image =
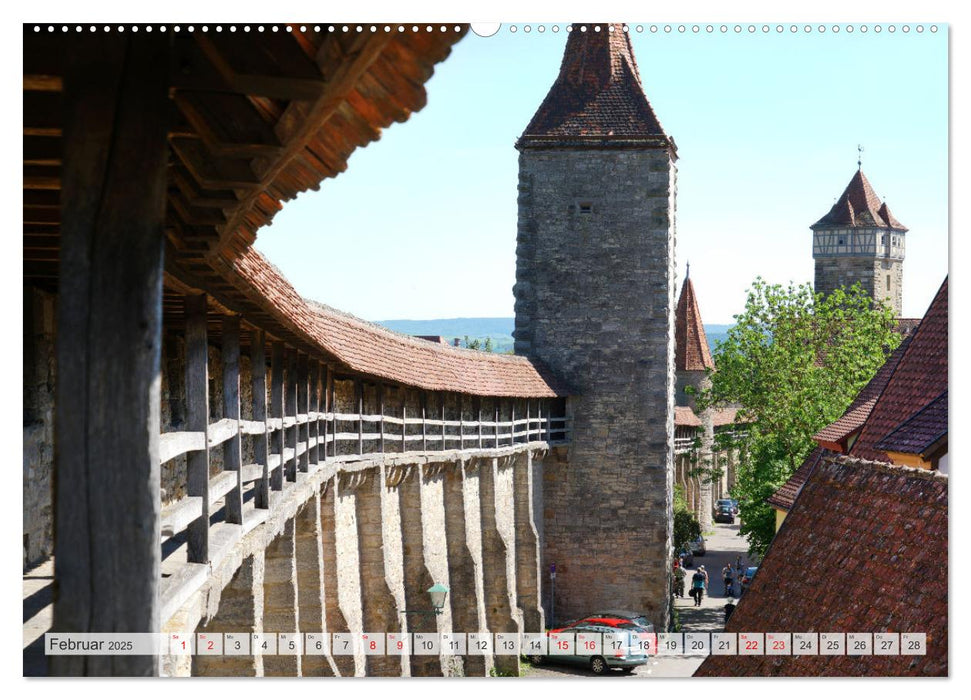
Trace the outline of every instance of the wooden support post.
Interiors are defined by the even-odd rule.
[[[52,632],[158,632],[160,567],[160,461],[159,450],[163,248],[167,182],[168,34],[160,32],[131,41],[126,34],[73,33],[64,55],[72,57],[65,64],[62,116],[63,142],[58,313],[55,418],[54,611]],[[51,675],[157,675],[155,656],[50,656]]]
[[[260,330],[254,334],[250,348],[253,404],[253,420],[267,424],[266,361],[265,347],[266,341],[266,335],[264,331]],[[268,465],[268,438],[269,434],[268,429],[261,434],[254,435],[254,452],[256,463],[262,467],[262,475],[255,487],[255,507],[263,509],[270,508],[269,492],[270,480]]]
[[[242,524],[242,485],[241,436],[239,424],[240,414],[240,318],[236,316],[224,316],[222,326],[222,356],[224,413],[226,418],[237,420],[235,434],[224,443],[224,470],[236,472],[236,484],[226,496],[225,505],[225,520],[229,523]]]
[[[447,449],[446,438],[446,427],[445,423],[446,417],[446,403],[445,394],[443,391],[440,395],[440,409],[442,423],[441,427],[442,439],[442,446],[441,448],[443,451]]]
[[[304,353],[297,353],[297,388],[296,397],[297,403],[295,412],[298,417],[302,414],[307,420],[303,423],[297,425],[297,445],[303,445],[303,453],[295,457],[299,471],[305,473],[309,471],[309,401],[308,356]]]
[[[406,393],[404,387],[401,388],[402,400],[401,414],[402,422],[401,449],[402,453],[407,451],[407,424]]]
[[[379,381],[377,385],[378,401],[378,408],[380,416],[379,430],[380,434],[379,449],[381,453],[385,453],[384,406],[384,383]]]
[[[530,403],[529,399],[526,399],[526,437],[525,442],[528,443],[531,441],[531,424],[530,407]]]
[[[481,397],[475,397],[475,406],[477,414],[478,430],[478,438],[477,445],[480,450],[483,446],[482,414],[481,405]]]
[[[286,446],[290,449],[291,458],[285,462],[285,478],[287,482],[296,482],[297,460],[296,452],[298,444],[298,427],[296,423],[298,411],[297,398],[299,379],[298,381],[297,359],[298,353],[295,348],[290,348],[287,354],[287,372],[284,390],[284,415],[291,414],[295,423],[286,431]]]
[[[495,427],[494,431],[495,435],[494,442],[495,442],[494,447],[498,448],[500,441],[499,433],[500,425],[499,427],[500,411],[500,400],[497,396],[494,400],[495,402]]]
[[[422,450],[423,452],[427,451],[427,427],[426,423],[427,397],[427,392],[421,392],[421,413],[422,423],[421,427],[422,443]]]
[[[186,383],[187,431],[204,433],[208,446],[208,431],[209,411],[208,390],[209,386],[207,332],[207,298],[205,294],[185,296],[186,337]],[[201,497],[201,515],[187,527],[187,558],[189,562],[205,563],[209,562],[209,451],[207,445],[204,449],[187,452],[187,496]]]
[[[538,435],[537,439],[541,441],[543,437],[543,408],[542,410],[543,402],[541,398],[537,403],[538,421]]]
[[[464,396],[459,393],[459,449],[464,451]]]
[[[309,360],[309,411],[315,414],[314,419],[308,422],[308,439],[314,446],[309,448],[308,463],[315,465],[319,464],[320,426],[319,416],[321,408],[320,393],[320,363],[316,360]]]
[[[281,422],[284,415],[283,399],[284,395],[284,344],[280,341],[274,341],[272,345],[271,370],[271,408],[272,418]],[[280,492],[283,488],[283,475],[284,469],[283,458],[285,439],[282,424],[272,433],[271,448],[271,454],[278,455],[280,460],[271,475],[270,484],[272,490]]]
[[[510,444],[513,445],[516,443],[516,438],[515,403],[515,399],[510,400],[511,412]]]
[[[364,402],[364,388],[362,380],[355,378],[355,386],[357,402],[358,421],[358,442],[357,455],[363,455],[363,424]]]
[[[545,403],[547,410],[546,409],[547,419],[547,433],[546,437],[548,443],[552,441],[552,413],[550,407],[549,400],[543,403]]]
[[[336,435],[337,421],[335,416],[337,411],[336,402],[336,393],[333,369],[327,364],[326,373],[326,380],[325,391],[328,397],[327,402],[327,411],[332,415],[329,423],[331,439],[330,450],[329,454],[332,456],[337,456],[337,440]]]

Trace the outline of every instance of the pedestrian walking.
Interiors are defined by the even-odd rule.
[[[678,598],[684,598],[684,589],[686,573],[683,567],[678,567],[674,573],[674,585],[675,593]]]
[[[701,605],[701,604],[706,586],[706,576],[703,570],[705,568],[702,566],[692,575],[691,595],[694,601],[696,607]]]
[[[722,571],[724,588],[724,594],[726,598],[732,597],[734,585],[734,573],[730,564],[726,564]]]

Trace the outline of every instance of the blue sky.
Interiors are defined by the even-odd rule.
[[[677,251],[679,285],[688,260],[706,323],[728,323],[744,304],[745,291],[757,274],[773,282],[812,281],[811,234],[807,227],[826,212],[856,171],[857,143],[864,144],[863,168],[874,188],[909,230],[904,271],[904,316],[921,316],[947,271],[948,142],[947,137],[947,25],[920,33],[853,31],[802,32],[749,31],[746,23],[739,34],[690,30],[631,31],[644,87],[665,129],[679,146],[678,232]],[[556,77],[567,32],[510,29],[508,23],[493,37],[466,36],[427,84],[428,105],[405,123],[391,125],[377,142],[352,154],[347,172],[285,205],[271,226],[260,231],[256,247],[277,264],[301,294],[368,319],[514,315],[517,155],[513,145]]]

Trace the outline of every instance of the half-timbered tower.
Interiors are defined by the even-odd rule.
[[[880,201],[861,169],[858,169],[843,193],[827,214],[811,226],[813,233],[813,257],[815,261],[815,291],[826,295],[839,287],[849,287],[859,282],[875,301],[880,301],[890,305],[897,317],[901,317],[903,280],[902,273],[905,251],[905,235],[908,229],[895,219],[885,202]]]
[[[516,352],[542,362],[572,389],[566,414],[573,419],[573,439],[565,467],[544,477],[544,566],[557,568],[553,621],[586,614],[599,607],[645,610],[660,630],[666,628],[671,534],[674,361],[674,274],[676,147],[662,128],[646,96],[628,34],[617,25],[573,25],[557,79],[515,146],[520,151],[515,340]]]

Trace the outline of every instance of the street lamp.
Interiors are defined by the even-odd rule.
[[[439,615],[443,613],[445,602],[450,588],[440,583],[435,583],[426,591],[430,597],[433,610],[406,610],[400,611],[404,614]]]

